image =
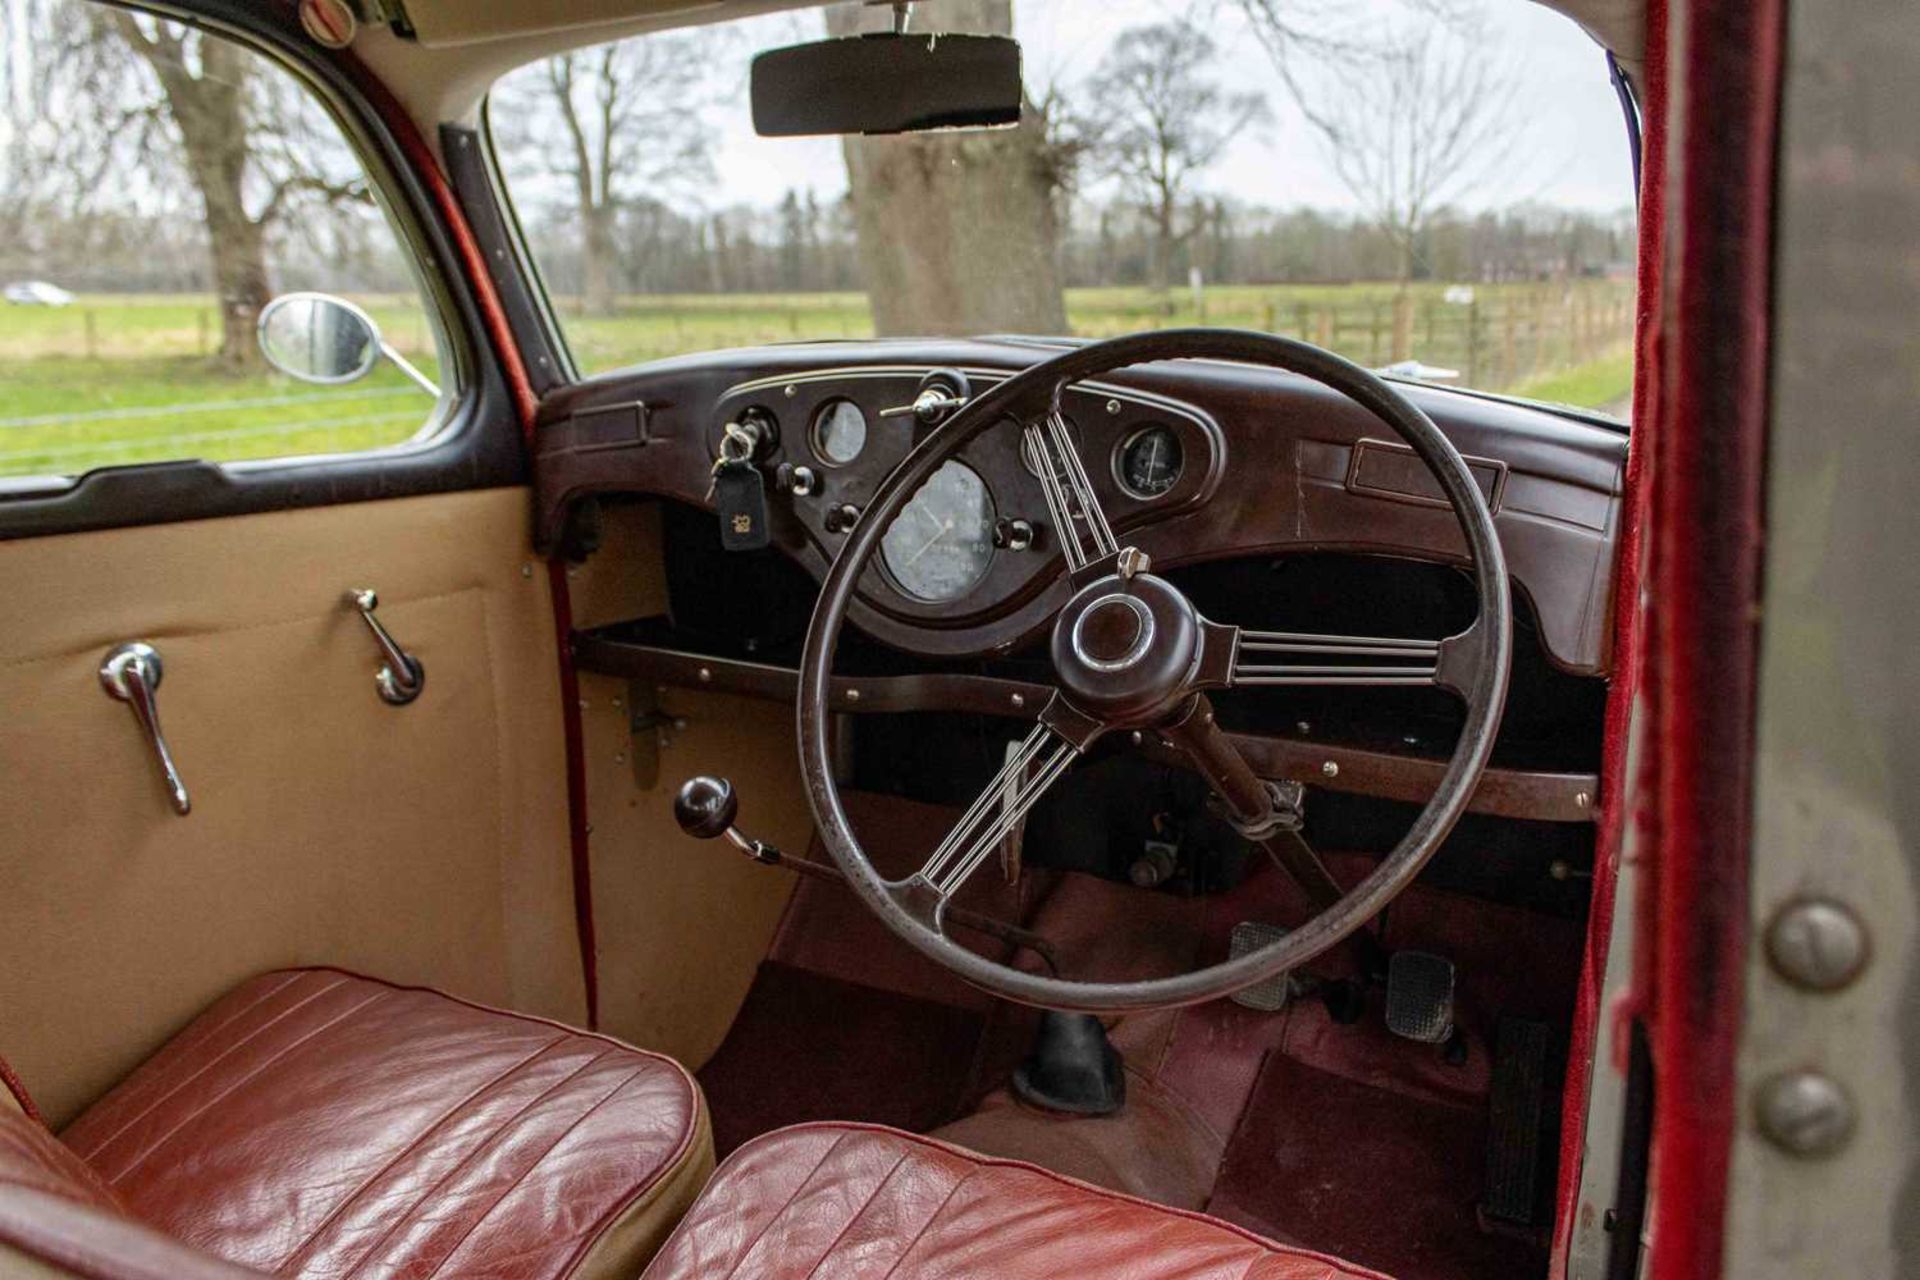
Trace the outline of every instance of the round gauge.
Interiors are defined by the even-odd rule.
[[[825,403],[815,414],[811,431],[811,443],[815,456],[832,465],[842,465],[854,460],[864,448],[868,430],[866,417],[860,408],[850,400],[836,398]]]
[[[958,598],[973,588],[988,571],[992,558],[995,509],[988,487],[978,473],[964,464],[949,460],[931,476],[887,529],[882,539],[883,560],[896,583],[908,594],[923,601],[940,602]]]
[[[1180,478],[1184,463],[1183,450],[1179,438],[1171,428],[1156,423],[1139,430],[1128,437],[1121,447],[1116,463],[1116,472],[1123,487],[1138,498],[1154,498],[1168,492]]]
[[[1040,466],[1023,432],[1021,437],[1020,452],[1021,459],[1028,472],[1037,478],[1041,476]],[[1077,425],[1071,418],[1065,418],[1068,439],[1076,450],[1080,447],[1081,434]],[[1048,430],[1047,423],[1041,422],[1043,432]]]

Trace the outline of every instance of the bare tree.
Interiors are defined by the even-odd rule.
[[[1344,80],[1316,121],[1330,164],[1371,221],[1387,237],[1395,250],[1398,282],[1403,293],[1415,274],[1421,239],[1435,213],[1507,162],[1525,126],[1512,111],[1513,77],[1472,42],[1408,38],[1392,46]]]
[[[580,230],[582,292],[587,311],[598,314],[611,311],[616,294],[619,215],[638,201],[688,193],[711,176],[711,130],[703,109],[705,80],[713,60],[714,32],[692,31],[630,39],[553,57],[509,82],[494,109],[495,125],[508,146],[566,183]]]
[[[1132,28],[1119,35],[1094,75],[1089,110],[1098,130],[1093,145],[1096,166],[1117,180],[1123,197],[1138,206],[1150,220],[1155,233],[1149,275],[1156,290],[1166,290],[1174,257],[1206,223],[1206,208],[1194,202],[1196,179],[1220,160],[1228,146],[1245,127],[1267,116],[1266,100],[1257,93],[1228,93],[1210,77],[1216,51],[1213,40],[1193,24],[1182,21]]]
[[[371,201],[363,173],[328,118],[297,84],[265,67],[257,56],[230,41],[163,20],[105,7],[88,14],[83,38],[72,50],[88,91],[74,95],[91,103],[96,117],[69,135],[69,153],[97,166],[95,188],[109,180],[114,164],[138,163],[141,181],[163,183],[169,162],[181,167],[201,203],[211,273],[221,306],[220,362],[234,369],[252,369],[260,363],[254,336],[258,315],[271,295],[266,252],[270,231],[300,208],[346,201]]]
[[[1058,261],[1059,213],[1055,198],[1067,176],[1048,124],[1048,108],[1029,100],[1018,128],[844,139],[843,148],[857,229],[858,250],[878,334],[972,334],[996,329],[1062,334],[1067,328]],[[1010,34],[1011,0],[929,0],[914,8],[913,30]],[[837,36],[885,28],[892,16],[884,6],[849,4],[827,10],[828,30]]]

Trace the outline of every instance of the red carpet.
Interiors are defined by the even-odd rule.
[[[1480,1231],[1474,1210],[1481,1191],[1484,1121],[1482,1109],[1373,1087],[1273,1054],[1267,1060],[1246,1113],[1229,1146],[1208,1212],[1283,1242],[1300,1243],[1406,1280],[1526,1280],[1546,1274],[1546,1253],[1526,1243]]]
[[[984,1021],[979,1012],[867,987],[770,962],[762,965],[741,1011],[717,1053],[697,1074],[710,1106],[717,1152],[722,1157],[757,1134],[802,1121],[831,1119],[880,1123],[921,1133],[956,1118],[967,1092]]]

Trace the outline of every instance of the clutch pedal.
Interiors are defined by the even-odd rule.
[[[1397,1036],[1426,1044],[1445,1044],[1454,1031],[1455,967],[1451,961],[1434,953],[1403,950],[1393,953],[1389,960],[1386,1006],[1386,1026]]]
[[[1265,1012],[1276,1012],[1286,1007],[1292,988],[1290,972],[1283,972],[1231,995],[1230,1000],[1243,1007]],[[1229,957],[1234,960],[1265,948],[1284,938],[1290,932],[1286,928],[1248,919],[1235,925],[1230,934]]]

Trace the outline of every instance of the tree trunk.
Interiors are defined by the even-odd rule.
[[[207,37],[199,40],[197,75],[189,63],[182,37],[163,28],[150,40],[129,14],[115,10],[109,15],[121,39],[152,67],[162,85],[174,123],[180,132],[188,170],[202,200],[212,274],[218,295],[222,326],[219,361],[234,371],[251,371],[264,365],[256,342],[258,316],[270,298],[263,225],[247,213],[242,191],[252,157],[246,109],[250,55],[223,38]]]
[[[605,204],[581,206],[582,224],[581,262],[583,307],[589,315],[606,315],[612,311],[615,293],[612,274],[616,258],[614,239],[614,210]]]
[[[1023,125],[1014,129],[844,139],[843,146],[856,220],[858,251],[878,335],[946,335],[1006,331],[1062,335],[1067,327],[1057,259],[1056,180],[1043,123],[1029,101]],[[1012,21],[1010,0],[930,0],[915,7],[913,30],[1009,34]],[[886,28],[892,16],[885,6],[845,5],[827,10],[828,31],[836,35]]]

